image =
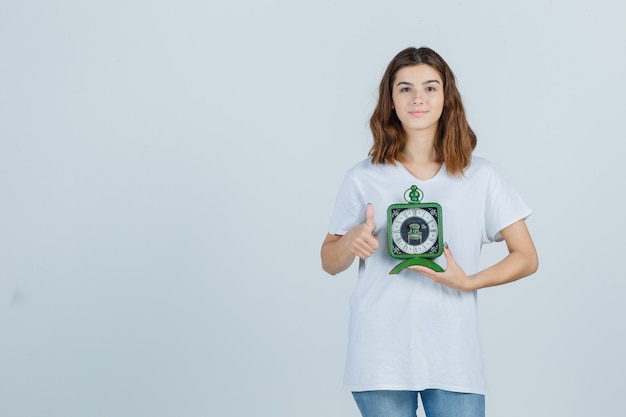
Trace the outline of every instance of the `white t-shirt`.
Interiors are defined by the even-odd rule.
[[[457,262],[468,275],[478,272],[482,244],[500,240],[499,231],[532,213],[516,192],[497,172],[491,163],[475,156],[462,177],[450,175],[443,166],[436,176],[426,181],[418,180],[400,164],[372,164],[369,158],[360,162],[348,171],[338,194],[328,233],[343,235],[357,224],[365,222],[366,203],[373,203],[376,226],[375,232],[380,242],[380,248],[366,261],[360,260],[358,280],[350,301],[349,337],[344,387],[351,391],[384,390],[422,390],[432,388],[451,391],[485,394],[486,386],[478,328],[476,292],[458,292],[406,268],[397,275],[389,275],[390,270],[402,260],[390,258],[387,248],[387,209],[390,204],[405,203],[404,193],[412,185],[417,185],[423,192],[422,202],[437,202],[442,206],[443,236]],[[446,261],[443,255],[434,260],[445,269]]]

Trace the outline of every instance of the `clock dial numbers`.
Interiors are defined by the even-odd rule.
[[[422,203],[424,204],[393,205],[389,208],[388,215],[389,239],[389,252],[392,257],[406,258],[413,257],[435,257],[440,255],[442,251],[442,231],[440,226],[441,216],[440,206],[435,203]]]

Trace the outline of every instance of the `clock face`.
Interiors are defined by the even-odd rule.
[[[389,206],[388,216],[389,252],[392,257],[400,258],[419,257],[438,257],[442,252],[441,207],[435,203],[427,203],[423,204],[407,204]]]

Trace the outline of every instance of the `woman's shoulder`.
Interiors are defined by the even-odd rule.
[[[371,157],[368,157],[360,161],[355,164],[347,171],[349,175],[360,175],[364,173],[373,172],[384,168],[388,164],[377,164],[373,163]]]
[[[472,155],[471,162],[467,170],[467,174],[484,174],[494,172],[496,171],[495,165],[487,158],[475,155]]]
[[[344,181],[359,184],[363,186],[367,186],[376,187],[398,178],[403,172],[401,168],[402,164],[393,165],[386,163],[375,163],[369,157],[358,162],[348,169],[344,177]]]

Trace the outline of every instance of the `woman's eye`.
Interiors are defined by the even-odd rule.
[[[431,92],[436,91],[436,88],[431,86],[427,87],[426,90],[427,92]]]
[[[402,92],[406,92],[410,91],[410,88],[409,87],[405,87],[400,90]]]

